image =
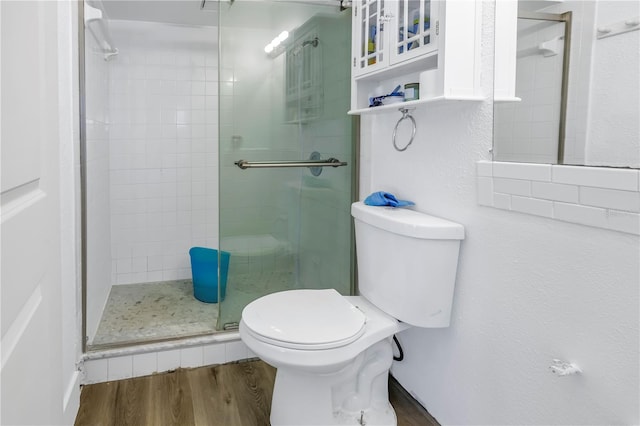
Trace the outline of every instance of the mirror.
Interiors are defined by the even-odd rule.
[[[494,133],[493,160],[500,161],[635,168],[640,168],[640,30],[640,3],[629,1],[543,1],[521,0],[517,3],[503,0],[496,0],[496,78],[494,98]]]

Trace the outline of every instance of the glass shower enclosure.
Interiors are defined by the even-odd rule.
[[[351,294],[353,283],[353,242],[349,204],[354,200],[356,147],[354,119],[348,115],[350,91],[350,49],[351,19],[349,10],[340,10],[339,3],[289,2],[236,1],[220,3],[219,22],[219,248],[230,255],[226,285],[219,285],[220,308],[217,329],[232,329],[237,327],[243,308],[253,300],[266,294],[289,289],[308,288],[334,288],[342,294]]]

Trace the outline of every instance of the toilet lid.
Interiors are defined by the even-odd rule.
[[[364,333],[366,317],[359,309],[350,303],[334,289],[324,290],[292,290],[275,293],[262,297],[252,302],[244,308],[242,315],[243,323],[258,337],[272,344],[287,347],[306,349],[325,349],[345,345],[357,339]]]

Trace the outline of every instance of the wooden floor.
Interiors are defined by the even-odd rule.
[[[83,386],[80,407],[75,426],[106,426],[143,425],[155,426],[170,425],[189,426],[193,425],[220,426],[269,426],[269,416],[275,369],[261,361],[252,361],[191,369],[179,369],[172,372],[144,377]],[[392,379],[390,385],[390,400],[396,411],[399,426],[424,426],[439,425],[436,421]]]

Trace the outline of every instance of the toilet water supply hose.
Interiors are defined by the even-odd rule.
[[[394,361],[402,361],[404,357],[403,349],[402,348],[396,336],[394,334],[393,338],[393,342],[394,341],[398,349],[399,353],[398,357],[394,355],[393,358]]]

